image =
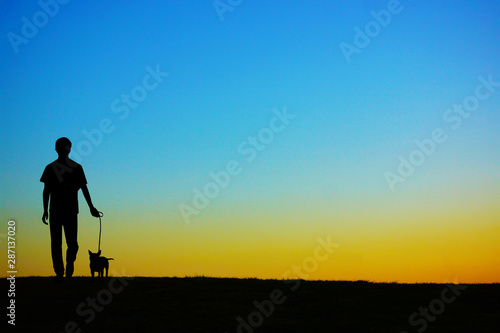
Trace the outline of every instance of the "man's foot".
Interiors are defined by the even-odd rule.
[[[62,274],[60,275],[56,275],[55,279],[54,277],[54,281],[56,284],[60,284],[63,283],[64,279],[63,275]]]
[[[66,278],[71,278],[73,274],[74,270],[74,263],[72,262],[68,262],[66,268]]]

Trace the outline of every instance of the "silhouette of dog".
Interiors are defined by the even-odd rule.
[[[104,278],[104,270],[106,270],[106,277],[108,277],[109,264],[109,260],[115,260],[112,258],[108,258],[100,256],[101,255],[101,251],[100,250],[96,253],[92,253],[89,249],[90,264],[90,268],[92,277],[92,281],[94,281],[94,273],[97,272],[99,278],[100,276],[102,281]]]

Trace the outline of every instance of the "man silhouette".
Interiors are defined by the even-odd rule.
[[[77,223],[78,205],[78,190],[81,189],[83,194],[90,209],[92,216],[99,217],[99,211],[93,206],[89,192],[87,187],[87,183],[82,166],[68,157],[71,149],[71,142],[67,137],[63,137],[56,140],[55,147],[58,157],[55,161],[46,166],[42,175],[40,181],[44,183],[43,196],[43,202],[44,212],[42,218],[42,222],[47,225],[46,219],[49,217],[51,241],[51,252],[54,270],[56,275],[55,282],[62,282],[64,274],[64,265],[62,255],[62,230],[63,228],[67,244],[66,261],[66,277],[70,279],[74,270],[74,263],[78,250],[77,233],[78,227]],[[50,216],[49,213],[49,200],[50,202]]]

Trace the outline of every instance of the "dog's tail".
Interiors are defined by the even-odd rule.
[[[114,258],[105,258],[109,261],[110,260],[114,260]]]

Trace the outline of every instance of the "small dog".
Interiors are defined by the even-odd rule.
[[[100,276],[102,281],[104,278],[104,268],[106,271],[106,277],[108,277],[109,264],[109,260],[115,260],[112,258],[101,257],[101,252],[100,250],[96,253],[92,253],[89,249],[90,264],[90,268],[92,277],[92,281],[94,281],[94,273],[97,272],[99,278]]]

